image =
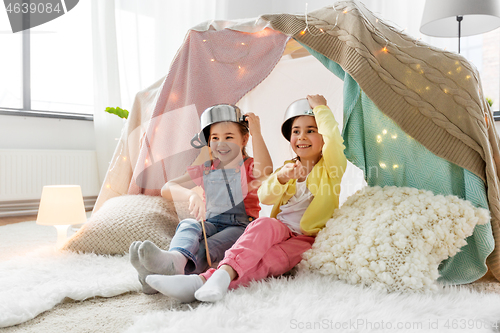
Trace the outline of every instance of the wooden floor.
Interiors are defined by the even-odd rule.
[[[0,226],[16,223],[28,221],[35,221],[37,217],[37,215],[31,215],[29,216],[22,216],[10,217],[6,217],[0,218]]]

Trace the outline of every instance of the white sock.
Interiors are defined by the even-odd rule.
[[[172,297],[184,303],[189,303],[196,300],[194,296],[195,292],[203,285],[203,281],[201,277],[195,273],[191,275],[148,275],[146,278],[146,282],[155,289],[164,295]]]
[[[153,273],[147,270],[140,262],[138,251],[139,248],[142,243],[141,241],[137,241],[132,243],[129,249],[130,261],[133,266],[138,272],[139,280],[142,286],[142,289],[145,294],[154,294],[158,291],[149,286],[145,281],[146,276]]]
[[[198,289],[195,293],[195,298],[200,301],[207,302],[215,302],[221,300],[227,292],[231,279],[229,273],[226,271],[221,269],[217,269],[202,287]]]
[[[159,248],[153,243],[149,241],[144,241],[139,248],[139,256],[141,264],[149,271],[157,274],[166,275],[171,275],[184,274],[184,269],[188,259],[181,253],[177,251],[165,251]]]

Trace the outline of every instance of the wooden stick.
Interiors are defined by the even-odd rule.
[[[204,238],[206,250],[206,253],[207,261],[210,268],[212,265],[210,256],[209,251],[207,240],[206,232],[205,227],[205,226],[203,218],[201,221]]]
[[[207,261],[210,268],[212,266],[211,262],[211,258],[210,258],[208,245],[205,227],[204,220],[203,218],[201,221],[204,237],[205,245],[206,249],[206,253]],[[212,154],[211,149],[209,145],[207,145],[208,147],[208,149],[209,157],[212,164]],[[208,142],[207,138],[206,141]]]

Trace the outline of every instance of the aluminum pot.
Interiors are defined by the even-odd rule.
[[[295,117],[307,115],[308,116],[315,116],[306,97],[305,99],[300,99],[293,102],[290,105],[286,110],[284,118],[281,129],[283,136],[290,142],[291,131],[291,127],[293,120]]]
[[[200,118],[201,131],[195,135],[191,141],[191,145],[196,148],[201,148],[207,145],[208,140],[210,133],[210,126],[215,123],[222,122],[232,122],[241,123],[248,127],[248,123],[245,119],[245,116],[237,106],[228,104],[219,104],[208,108],[203,112]]]

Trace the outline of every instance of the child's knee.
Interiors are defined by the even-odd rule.
[[[197,220],[193,219],[185,219],[181,221],[180,221],[176,229],[176,232],[180,232],[178,231],[183,230],[189,229],[194,230],[201,231],[201,226],[200,224]]]

